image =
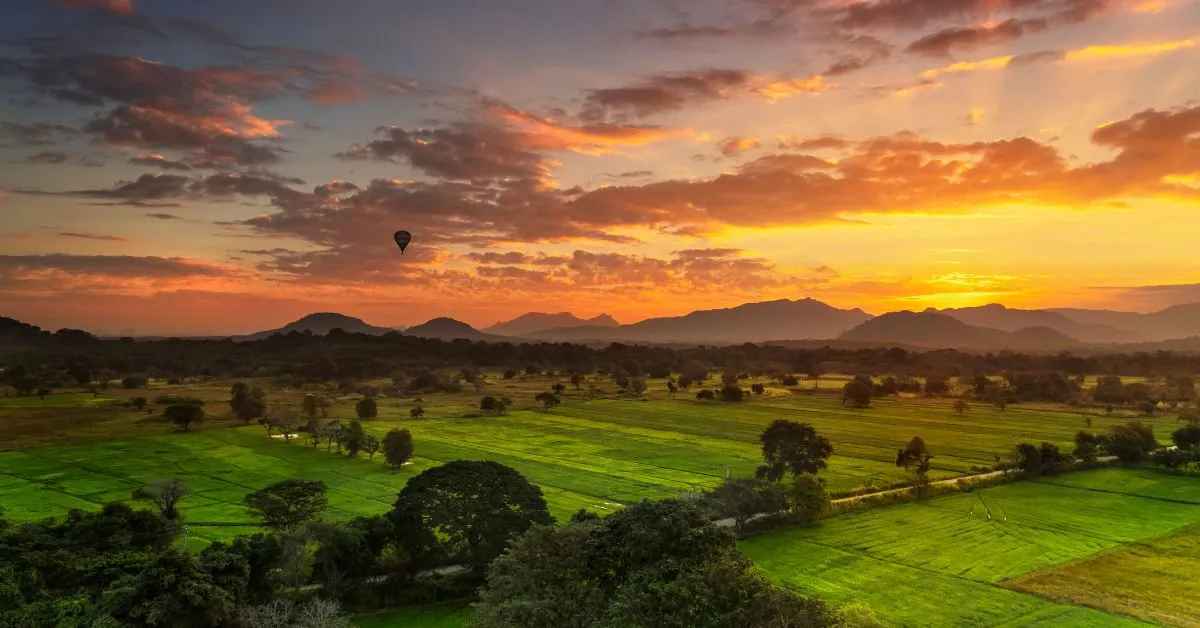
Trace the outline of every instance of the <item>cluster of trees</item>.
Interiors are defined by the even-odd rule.
[[[759,439],[764,462],[757,470],[754,478],[729,478],[721,485],[704,495],[704,501],[717,516],[730,517],[739,530],[754,517],[784,514],[789,522],[805,524],[815,521],[825,514],[831,505],[823,480],[817,476],[827,465],[827,461],[834,451],[828,439],[818,433],[812,425],[779,419],[774,421],[764,430]]]
[[[320,481],[287,480],[248,494],[244,501],[266,531],[211,544],[194,556],[175,549],[182,528],[177,507],[188,491],[180,480],[160,481],[137,492],[157,509],[140,511],[116,502],[93,514],[72,510],[65,519],[10,526],[0,517],[0,623],[7,625],[167,626],[194,627],[214,626],[343,628],[350,625],[342,608],[361,610],[424,601],[435,595],[465,596],[480,585],[476,624],[499,627],[654,625],[774,627],[847,625],[844,613],[770,586],[737,550],[732,534],[712,524],[702,499],[637,503],[604,519],[582,510],[565,526],[556,526],[540,490],[515,470],[495,462],[456,461],[426,471],[409,480],[388,513],[336,523],[321,518],[327,506],[326,486]],[[429,574],[452,566],[459,572],[448,581]]]

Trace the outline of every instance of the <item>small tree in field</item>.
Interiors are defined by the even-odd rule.
[[[132,494],[132,499],[152,502],[163,517],[169,520],[175,520],[179,517],[176,507],[177,503],[189,493],[186,483],[182,479],[176,478],[172,479],[155,481],[141,488],[135,490]]]
[[[39,388],[37,391],[37,395],[40,399],[44,400],[46,396],[51,394],[52,390],[49,388]]]
[[[204,418],[204,409],[197,405],[192,403],[183,403],[169,406],[164,410],[163,415],[170,420],[178,427],[180,431],[189,431],[192,426],[201,423]]]
[[[398,468],[407,462],[413,456],[414,448],[411,432],[407,429],[389,431],[385,436],[382,442],[382,447],[387,463],[394,468]]]
[[[917,481],[918,496],[922,496],[926,494],[929,484],[928,473],[931,468],[931,461],[933,457],[929,452],[922,438],[916,436],[902,449],[898,450],[896,465],[914,473]]]
[[[562,402],[557,395],[547,392],[542,392],[535,397],[535,401],[542,403],[545,410],[548,410]]]
[[[322,481],[285,480],[249,494],[245,498],[245,502],[249,507],[252,514],[262,519],[265,526],[277,532],[295,529],[317,517],[327,507],[326,486]]]
[[[415,406],[410,409],[410,417],[415,418],[420,418],[424,416],[425,412],[423,406]]]
[[[669,395],[675,395],[678,390],[677,384],[669,380],[666,383]]]
[[[576,391],[581,390],[583,379],[582,375],[578,373],[573,373],[570,378],[570,383],[574,386]]]
[[[377,403],[373,397],[365,397],[356,404],[356,415],[361,419],[376,418],[378,413]]]
[[[349,424],[344,435],[342,444],[346,447],[348,456],[354,459],[365,443],[367,436],[359,419],[354,419]]]
[[[131,403],[134,408],[140,410],[144,409],[147,403],[147,399],[144,397],[138,397],[133,399]]]
[[[369,459],[373,460],[373,456],[378,452],[381,446],[381,442],[373,435],[366,435],[363,441],[362,449],[368,453]]]
[[[954,403],[954,411],[960,414],[965,412],[969,410],[970,406],[966,400],[960,399]]]
[[[856,408],[866,408],[870,406],[871,399],[873,391],[870,385],[863,381],[857,379],[846,384],[843,391],[843,405],[849,404]]]

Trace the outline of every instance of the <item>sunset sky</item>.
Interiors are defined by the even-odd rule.
[[[441,2],[276,0],[3,0],[0,39],[0,313],[51,329],[77,327],[100,333],[244,333],[278,326],[312,311],[336,311],[395,327],[448,315],[481,327],[529,311],[608,313],[625,322],[753,301],[807,297],[871,312],[1004,303],[1014,307],[1096,307],[1147,312],[1200,298],[1200,2],[1184,0],[468,0]],[[390,238],[397,228],[414,233],[403,257]]]

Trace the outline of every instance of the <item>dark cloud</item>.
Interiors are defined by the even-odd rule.
[[[39,153],[26,157],[24,161],[27,163],[52,164],[63,164],[71,159],[66,153],[53,151]]]
[[[7,141],[14,142],[19,145],[32,146],[55,144],[56,136],[72,136],[78,134],[78,130],[70,126],[58,124],[39,123],[26,125],[9,122],[0,121],[0,142]]]
[[[159,220],[183,220],[180,217],[172,214],[164,213],[146,213],[145,215],[148,217]]]
[[[606,173],[605,176],[609,178],[618,179],[643,178],[649,177],[655,175],[654,171],[646,170],[636,170],[613,174],[611,173]]]
[[[87,255],[47,254],[43,255],[0,255],[0,274],[15,278],[47,271],[54,271],[74,275],[101,275],[109,277],[144,278],[225,277],[235,273],[231,269],[181,258]]]
[[[474,123],[458,123],[449,128],[409,130],[394,127],[378,130],[384,138],[354,147],[338,156],[348,159],[371,158],[388,161],[402,158],[416,168],[432,176],[453,180],[482,181],[498,179],[539,179],[546,176],[547,168],[541,155],[528,149],[527,144],[519,134],[494,125]]]
[[[93,240],[103,241],[124,242],[130,242],[131,240],[123,237],[107,235],[100,235],[76,232],[58,232],[57,235],[63,237]]]
[[[975,26],[947,28],[921,38],[906,47],[906,52],[925,56],[942,57],[947,56],[956,51],[970,51],[985,46],[1014,42],[1027,34],[1041,31],[1050,27],[1045,19],[1020,20],[1013,18],[992,26]]]
[[[745,71],[728,69],[704,69],[691,72],[666,74],[649,77],[632,86],[592,90],[586,94],[582,115],[584,119],[597,120],[616,115],[624,115],[640,118],[683,109],[687,105],[729,98],[742,94],[754,79],[753,75]]]

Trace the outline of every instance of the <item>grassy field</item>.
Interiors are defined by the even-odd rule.
[[[1193,479],[1134,470],[1105,470],[1073,474],[1049,481],[1012,484],[924,502],[887,507],[830,519],[817,527],[783,530],[743,542],[743,549],[776,583],[838,603],[866,602],[885,619],[903,626],[998,626],[1002,625],[1113,626],[1138,624],[1134,619],[1059,603],[1005,588],[1010,579],[1151,538],[1200,521],[1200,484]],[[1101,578],[1129,578],[1128,574],[1111,572]],[[1055,597],[1074,602],[1067,594]]]
[[[935,455],[934,478],[952,477],[1006,455],[1016,441],[1051,441],[1066,445],[1085,422],[1077,412],[1016,405],[1003,412],[986,406],[955,414],[947,400],[881,399],[862,411],[841,406],[839,394],[814,393],[806,382],[796,391],[770,386],[766,395],[741,404],[698,402],[685,392],[669,399],[663,381],[651,381],[646,398],[587,398],[587,392],[567,391],[564,404],[548,412],[532,408],[534,394],[548,389],[555,379],[541,377],[518,380],[494,379],[483,392],[426,395],[424,419],[410,419],[411,398],[380,398],[378,418],[363,422],[369,431],[381,436],[390,428],[412,429],[417,454],[411,465],[395,471],[385,468],[382,458],[350,460],[294,440],[268,439],[260,426],[246,426],[227,415],[228,382],[153,387],[150,391],[109,390],[104,394],[68,393],[39,398],[0,398],[0,434],[26,428],[20,449],[0,453],[0,503],[15,522],[63,514],[68,508],[97,508],[108,501],[127,499],[134,488],[163,477],[186,477],[194,493],[181,504],[186,522],[249,522],[242,500],[244,494],[285,478],[321,479],[330,487],[330,515],[340,518],[386,511],[409,476],[431,466],[456,459],[490,459],[513,466],[542,487],[556,517],[563,518],[582,507],[602,512],[635,500],[662,498],[717,485],[728,471],[735,476],[750,475],[761,461],[756,439],[770,421],[780,418],[811,422],[835,444],[835,454],[825,475],[832,491],[903,481],[906,475],[894,465],[895,450],[916,434],[924,438]],[[211,416],[201,431],[174,434],[155,406],[153,415],[121,407],[121,401],[140,395],[152,400],[161,394],[202,397]],[[483,394],[512,397],[515,409],[502,416],[464,417],[478,412],[477,401]],[[191,534],[200,541],[235,536],[246,528],[194,526]],[[331,416],[350,418],[358,395],[338,396]],[[271,403],[297,405],[303,392],[273,390]],[[1091,415],[1095,431],[1125,419]],[[1172,419],[1157,419],[1161,436],[1169,431]],[[108,417],[86,422],[81,416]],[[116,438],[101,435],[111,428]]]
[[[1200,526],[1191,526],[1179,532],[1145,542],[1132,544],[1064,565],[1032,573],[1005,583],[1007,587],[1066,602],[1132,616],[1163,625],[1186,627],[1200,626],[1200,578],[1197,574],[1197,567],[1200,563]]]

